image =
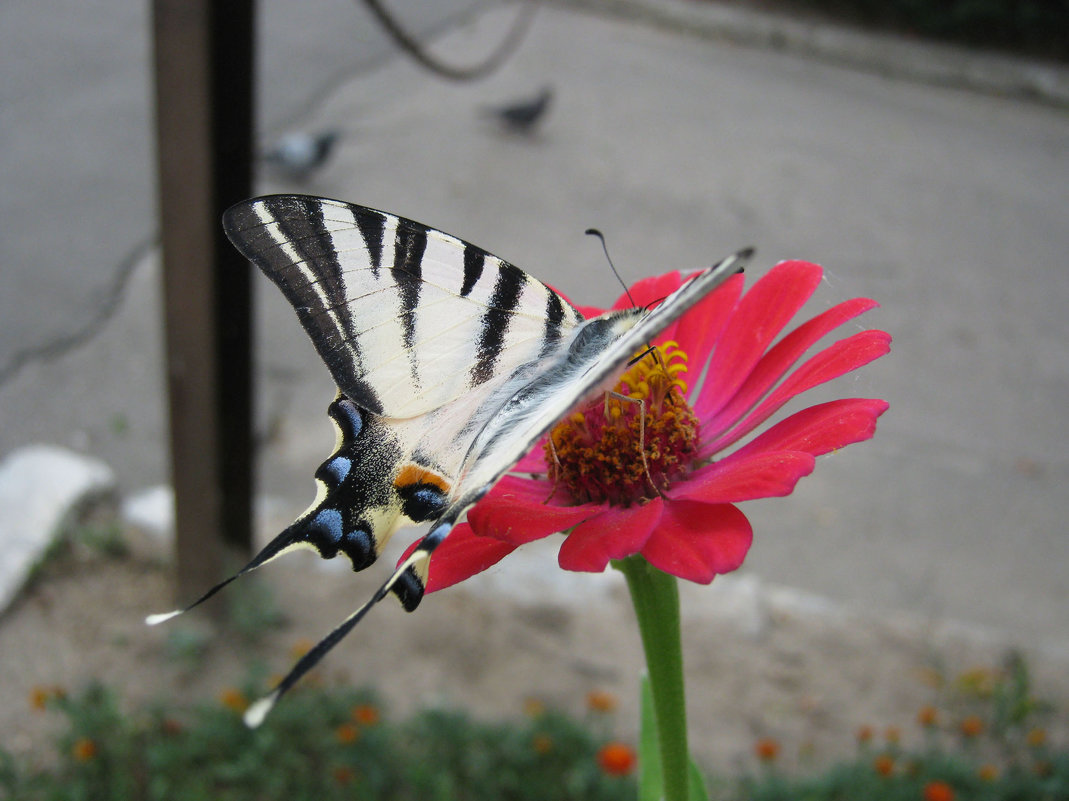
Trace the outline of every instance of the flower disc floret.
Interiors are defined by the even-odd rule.
[[[550,480],[563,486],[571,498],[580,503],[607,503],[622,507],[646,501],[667,491],[673,480],[685,473],[696,455],[699,432],[699,420],[685,399],[686,386],[679,376],[686,371],[686,354],[673,341],[640,355],[612,392],[590,403],[558,424],[547,439],[544,450]]]

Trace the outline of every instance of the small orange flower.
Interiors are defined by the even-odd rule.
[[[925,705],[918,711],[917,720],[922,727],[929,728],[933,727],[937,724],[938,718],[938,711],[933,705]]]
[[[981,718],[975,715],[972,715],[965,718],[960,722],[959,726],[961,734],[967,738],[974,738],[980,735],[984,730],[984,724]]]
[[[45,710],[49,702],[53,696],[50,689],[42,686],[36,686],[31,690],[30,699],[30,704],[33,709],[40,711]]]
[[[977,667],[964,672],[957,677],[956,682],[958,689],[963,693],[982,698],[990,697],[993,693],[999,676],[994,671],[983,667]]]
[[[95,758],[97,754],[97,746],[94,740],[84,737],[77,740],[72,747],[72,755],[74,759],[80,762],[88,762]]]
[[[548,754],[553,748],[553,741],[547,734],[537,734],[532,739],[531,746],[535,753],[542,755]]]
[[[618,704],[616,697],[611,693],[603,691],[593,691],[587,694],[587,706],[590,711],[601,713],[610,713],[614,711]]]
[[[533,718],[538,718],[544,715],[547,710],[543,701],[534,697],[527,697],[523,703],[523,711],[526,716]]]
[[[335,732],[335,737],[337,741],[343,744],[350,744],[354,742],[358,739],[360,733],[357,727],[351,723],[343,723],[336,727]]]
[[[624,776],[630,774],[634,769],[637,763],[637,755],[631,747],[615,740],[603,746],[597,754],[597,762],[604,773],[615,776]]]
[[[953,788],[945,782],[941,781],[930,781],[923,787],[923,797],[924,801],[954,801],[955,795]]]
[[[872,740],[874,733],[872,727],[867,725],[860,726],[856,733],[856,739],[859,744],[867,744]]]
[[[780,751],[780,744],[775,739],[769,738],[761,738],[754,744],[754,752],[758,759],[763,762],[770,763],[776,760]]]
[[[182,723],[172,718],[166,718],[160,723],[162,732],[166,735],[173,736],[181,733],[183,729]]]
[[[885,777],[891,775],[895,766],[895,760],[889,755],[885,754],[881,754],[874,759],[873,764],[873,768],[876,773]]]
[[[368,704],[361,704],[353,707],[351,714],[354,721],[363,726],[369,727],[378,724],[380,720],[380,714],[378,709],[374,705]]]
[[[340,765],[333,768],[333,778],[337,784],[343,786],[347,785],[353,781],[355,777],[355,773],[353,769],[348,766]]]
[[[1038,748],[1045,745],[1047,738],[1047,734],[1045,729],[1039,727],[1030,729],[1026,736],[1026,743],[1029,747]]]
[[[998,778],[998,769],[993,765],[988,763],[981,766],[978,770],[978,777],[985,782],[991,782]]]
[[[239,714],[243,713],[249,705],[249,701],[241,691],[234,688],[227,688],[222,691],[219,696],[220,703],[224,706]]]
[[[901,733],[899,728],[895,726],[889,726],[885,729],[884,736],[887,743],[894,745],[899,744],[901,737]]]

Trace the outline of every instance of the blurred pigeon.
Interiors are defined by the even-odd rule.
[[[284,135],[263,156],[264,161],[295,180],[304,180],[326,163],[341,135],[338,130],[329,130],[318,133],[295,132]]]
[[[517,133],[528,133],[532,131],[549,107],[553,92],[551,87],[547,86],[534,98],[500,106],[485,109],[485,113],[489,116],[495,117],[505,129]]]

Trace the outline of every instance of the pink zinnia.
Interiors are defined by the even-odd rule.
[[[644,357],[628,370],[616,390],[619,396],[596,400],[568,417],[551,432],[552,442],[529,453],[457,526],[431,558],[427,591],[440,590],[486,569],[526,542],[564,532],[558,563],[566,570],[600,572],[613,560],[639,554],[661,571],[703,584],[740,566],[752,542],[752,528],[735,503],[790,494],[798,480],[814,469],[815,457],[873,436],[876,418],[889,407],[883,400],[853,398],[827,402],[798,411],[731,451],[796,395],[860,367],[888,352],[891,337],[881,330],[860,331],[821,350],[791,372],[804,353],[827,333],[878,304],[864,297],[843,302],[802,324],[772,343],[819,285],[823,269],[811,263],[781,262],[743,295],[743,275],[735,276],[662,333],[656,342],[657,358]],[[681,286],[683,278],[675,272],[638,282],[613,308],[652,304]],[[580,308],[589,317],[603,310]]]

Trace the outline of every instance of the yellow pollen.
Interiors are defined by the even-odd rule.
[[[685,400],[686,384],[680,377],[686,373],[687,356],[673,341],[644,353],[625,373],[614,392],[592,402],[557,425],[551,433],[551,443],[546,444],[546,459],[551,479],[578,503],[607,501],[617,506],[627,506],[664,494],[672,482],[687,472],[697,451],[699,427],[698,419]]]

